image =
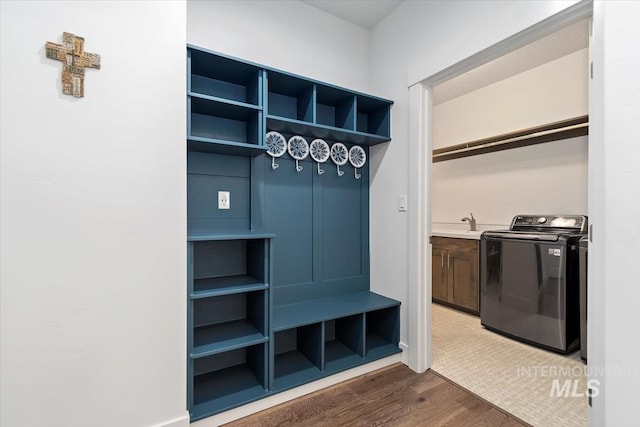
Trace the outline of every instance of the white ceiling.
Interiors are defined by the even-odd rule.
[[[362,27],[366,29],[371,29],[385,17],[398,7],[403,0],[301,0],[301,1],[335,16]]]

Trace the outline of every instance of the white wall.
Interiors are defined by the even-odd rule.
[[[299,1],[283,1],[241,0],[237,1],[187,1],[187,37],[188,43],[268,66],[363,92],[369,92],[369,31],[328,14]]]
[[[417,318],[409,316],[407,307],[419,297],[411,292],[419,285],[409,281],[410,255],[408,249],[411,240],[419,237],[409,234],[409,225],[406,214],[397,212],[396,203],[398,194],[410,194],[411,187],[408,174],[410,169],[409,148],[409,95],[408,86],[436,73],[570,6],[576,1],[522,1],[514,2],[492,1],[405,1],[389,16],[373,29],[371,44],[371,89],[395,101],[392,113],[392,140],[388,145],[376,146],[371,151],[372,178],[371,199],[371,225],[372,231],[371,250],[371,288],[403,301],[403,315],[401,340],[410,346],[417,341]],[[409,209],[415,209],[416,200],[409,198]]]
[[[1,285],[1,426],[37,427],[187,425],[185,386],[186,313],[185,70],[185,3],[178,1],[101,2],[1,1],[1,11]],[[86,51],[101,54],[103,69],[86,71],[85,98],[77,99],[61,94],[61,63],[45,57],[45,41],[60,42],[63,30],[84,37]]]
[[[435,163],[432,168],[432,222],[458,224],[469,227],[459,221],[471,211],[478,222],[478,229],[507,226],[516,214],[587,214],[588,138],[584,136],[576,138]]]
[[[433,105],[433,115],[432,140],[434,149],[462,143],[555,122],[588,114],[588,49],[583,49],[526,71],[439,104]]]
[[[459,219],[471,211],[478,220],[479,229],[508,225],[515,214],[551,214],[556,213],[587,214],[588,138],[582,137],[511,150],[434,163],[432,170],[432,222],[437,223],[454,223],[461,226]],[[584,49],[434,106],[432,133],[434,149],[588,114],[588,49]]]

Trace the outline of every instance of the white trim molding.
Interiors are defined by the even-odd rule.
[[[408,262],[408,330],[409,340],[412,344],[408,353],[408,366],[416,372],[423,372],[431,366],[431,288],[430,284],[431,273],[429,236],[431,220],[430,197],[429,197],[431,146],[428,136],[430,127],[427,121],[431,118],[429,93],[422,84],[412,86],[409,90],[409,162],[408,169],[409,177],[408,188],[409,202],[413,207],[409,209]]]
[[[185,414],[179,417],[153,425],[153,427],[188,427],[190,423],[189,413],[185,410]]]

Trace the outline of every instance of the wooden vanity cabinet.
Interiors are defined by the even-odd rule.
[[[432,297],[433,301],[446,304],[475,314],[479,314],[479,241],[467,239],[432,237]]]

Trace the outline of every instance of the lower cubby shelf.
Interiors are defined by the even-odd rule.
[[[274,307],[274,374],[273,391],[277,392],[296,386],[382,358],[399,353],[399,303],[395,301],[370,292],[363,292],[344,296],[293,304],[286,306]]]
[[[273,322],[269,328],[270,334],[265,335],[267,328],[249,315],[253,306],[264,307],[265,291],[255,291],[221,297],[197,299],[193,303],[204,304],[199,307],[204,320],[216,319],[220,316],[229,317],[228,313],[237,313],[240,318],[229,322],[205,323],[194,329],[194,349],[199,350],[190,360],[193,379],[190,410],[193,421],[290,389],[369,362],[399,353],[399,303],[371,292],[365,292],[277,307],[273,307]]]
[[[250,292],[246,292],[193,300],[193,338],[191,358],[197,358],[261,342],[266,342],[268,338],[265,315],[266,307],[266,291],[261,290]]]
[[[280,391],[318,379],[322,374],[322,323],[316,323],[274,333],[274,375],[273,390]]]
[[[356,315],[325,322],[325,344],[324,342],[325,361],[324,370],[327,374],[337,372],[357,366],[363,363],[364,349],[363,314]]]
[[[193,390],[191,398],[193,403],[191,414],[192,421],[259,399],[267,395],[266,344],[259,344],[198,359],[193,361]]]
[[[365,313],[366,319],[366,335],[365,339],[366,345],[365,358],[368,360],[373,360],[388,356],[399,351],[399,315],[397,306]]]

